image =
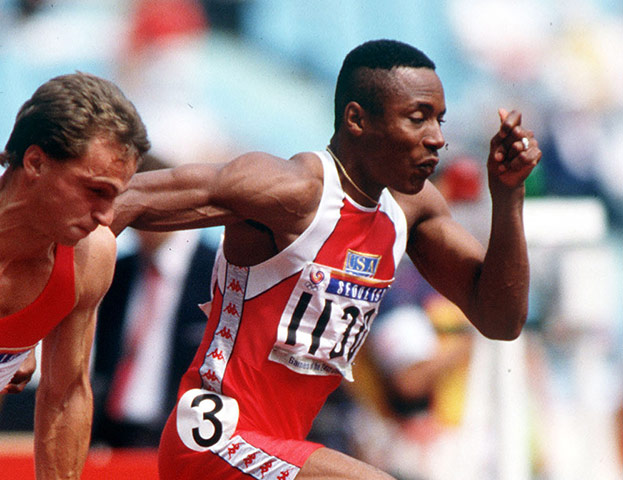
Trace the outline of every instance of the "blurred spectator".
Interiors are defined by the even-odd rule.
[[[491,204],[489,195],[483,195],[483,167],[475,157],[461,154],[456,156],[441,163],[439,168],[432,180],[447,201],[455,219],[484,245],[488,244],[488,238],[490,230],[490,218]]]
[[[43,3],[42,0],[18,0],[16,3],[19,12],[22,17],[27,17],[37,12]]]
[[[438,317],[444,324],[441,331],[434,326],[427,312],[415,305],[402,305],[379,317],[359,358],[355,368],[357,382],[350,386],[361,407],[354,414],[354,420],[363,433],[353,438],[359,458],[369,462],[403,480],[413,480],[441,478],[438,466],[443,462],[438,453],[449,442],[458,438],[456,434],[462,411],[465,374],[471,348],[471,336],[464,323],[450,327],[463,314],[455,315],[459,311],[440,306],[441,297],[433,308],[446,310]],[[449,311],[454,318],[450,319]]]
[[[138,251],[119,259],[112,285],[101,304],[96,334],[93,379],[95,409],[92,444],[104,444],[114,447],[156,447],[167,416],[174,404],[178,383],[200,342],[206,318],[197,305],[210,299],[210,279],[215,251],[202,240],[199,231],[165,232],[151,232],[137,231]],[[141,169],[146,170],[165,167],[157,158],[149,157]]]
[[[482,169],[477,160],[467,156],[457,156],[449,162],[447,166],[442,166],[440,172],[435,178],[434,183],[449,203],[466,202],[475,202],[480,199],[482,187]]]
[[[206,56],[211,32],[211,22],[199,0],[136,0],[128,18],[128,41],[118,58],[117,77],[124,90],[131,93],[153,139],[152,152],[177,164],[208,161],[221,161],[230,157],[231,141],[223,128],[221,120],[216,118],[207,101],[208,86],[212,65]]]
[[[212,27],[227,31],[234,33],[241,33],[242,13],[246,5],[244,0],[201,0],[201,4],[209,19]]]
[[[183,37],[202,36],[209,26],[200,2],[194,0],[137,0],[135,7],[130,38],[130,49],[136,52],[148,48],[156,48],[160,46],[165,46],[170,42]]]

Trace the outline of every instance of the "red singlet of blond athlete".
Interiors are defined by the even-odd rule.
[[[45,288],[34,302],[19,311],[0,319],[0,389],[4,388],[11,379],[32,348],[42,339],[61,321],[70,313],[74,306],[75,293],[74,276],[74,253],[73,248],[62,245],[57,245],[53,270]]]

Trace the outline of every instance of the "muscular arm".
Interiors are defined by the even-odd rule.
[[[92,393],[89,378],[89,361],[94,332],[97,306],[108,287],[112,278],[115,258],[115,238],[108,229],[101,227],[76,247],[76,276],[77,304],[73,310],[42,342],[41,379],[37,392],[35,415],[35,460],[37,479],[79,479],[88,453],[92,414]]]
[[[198,227],[204,227],[225,224],[236,216],[232,212],[214,204],[212,190],[216,180],[225,165],[219,164],[189,164],[175,168],[139,173],[133,176],[128,189],[115,199],[115,219],[110,229],[117,235],[128,226],[146,230],[169,230]]]
[[[520,127],[521,115],[516,112],[507,113],[500,111],[501,125],[500,130],[492,139],[488,167],[492,206],[491,232],[487,251],[451,217],[444,200],[432,185],[427,185],[417,201],[413,201],[408,208],[411,218],[418,217],[411,229],[407,252],[414,263],[435,288],[459,306],[478,330],[489,338],[511,340],[519,335],[527,317],[529,280],[529,263],[523,225],[524,180],[540,159],[541,153],[531,133]],[[525,136],[531,137],[529,149],[523,153],[520,139]]]
[[[128,190],[115,201],[115,219],[112,229],[117,234],[128,225],[141,229],[158,230],[168,230],[226,225],[248,219],[254,220],[277,232],[283,229],[298,228],[297,223],[306,220],[308,213],[315,208],[322,184],[322,176],[318,171],[319,163],[312,160],[310,155],[302,154],[288,161],[263,153],[256,152],[243,155],[228,163],[185,165],[176,168],[134,175]]]

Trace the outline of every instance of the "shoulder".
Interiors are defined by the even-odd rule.
[[[321,159],[314,153],[310,152],[305,152],[296,155],[288,161],[294,172],[298,174],[299,181],[303,183],[303,186],[306,192],[313,194],[315,197],[319,197],[322,191],[324,180],[324,170]]]
[[[299,153],[289,159],[285,159],[261,152],[252,152],[237,158],[231,163],[225,176],[228,187],[220,190],[220,195],[225,195],[223,203],[239,214],[240,218],[246,218],[258,221],[275,231],[288,230],[292,227],[299,232],[300,223],[305,223],[310,215],[315,212],[322,196],[323,184],[323,168],[320,158],[312,152]]]
[[[239,172],[239,175],[254,175],[261,171],[261,178],[256,179],[268,181],[274,184],[274,180],[281,178],[287,179],[289,184],[300,182],[305,183],[322,182],[323,176],[323,168],[321,160],[314,152],[303,152],[295,155],[288,159],[283,158],[262,152],[250,152],[235,159],[227,165],[230,169]]]
[[[451,217],[450,210],[446,201],[443,196],[439,191],[430,181],[426,181],[422,190],[416,194],[410,195],[400,193],[395,191],[391,191],[392,195],[405,214],[409,230],[427,220],[444,217]]]
[[[75,275],[76,291],[79,303],[91,305],[98,302],[105,293],[111,284],[114,272],[116,259],[116,238],[109,228],[100,226],[75,246]]]
[[[323,193],[324,179],[324,171],[322,163],[320,159],[316,154],[309,152],[296,154],[286,162],[289,173],[288,180],[281,184],[285,195],[289,199],[290,205],[287,209],[289,212],[294,213],[296,217],[301,219],[305,218],[304,224],[308,223],[309,215],[313,215],[316,211]]]
[[[321,160],[317,154],[312,152],[302,152],[294,155],[288,159],[280,157],[264,152],[258,152],[256,151],[243,154],[225,165],[232,167],[240,166],[242,163],[248,169],[270,169],[265,173],[270,173],[275,174],[281,172],[296,174],[304,178],[317,177],[322,178],[323,170]]]

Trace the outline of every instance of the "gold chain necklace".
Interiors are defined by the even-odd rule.
[[[358,192],[375,205],[378,205],[379,201],[374,199],[362,190],[352,179],[347,173],[345,168],[335,154],[334,154],[329,146],[327,146],[326,149],[338,166],[341,171],[345,177]]]

